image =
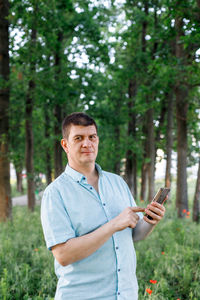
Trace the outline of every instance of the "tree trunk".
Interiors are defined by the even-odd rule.
[[[141,173],[141,186],[140,197],[140,201],[142,201],[142,202],[146,200],[146,192],[147,184],[148,174],[147,169],[148,171],[147,156],[147,146],[148,148],[147,141],[147,128],[146,119],[144,119],[144,122],[142,130],[143,130],[143,135],[145,138],[145,140],[143,144],[143,159]]]
[[[147,167],[148,165],[148,201],[151,202],[153,198],[154,194],[154,188],[155,168],[155,146],[154,127],[153,118],[154,114],[154,110],[153,108],[149,108],[146,114],[147,114],[147,146],[148,144],[147,152],[147,156],[150,161],[149,161]]]
[[[18,170],[14,170],[16,171],[17,187],[17,191],[22,194],[24,191],[22,181],[22,172]]]
[[[8,119],[9,99],[9,89],[8,85],[9,75],[9,33],[8,29],[9,27],[8,20],[9,8],[9,4],[7,0],[0,0],[0,76],[1,80],[0,93],[0,221],[5,221],[11,217],[12,209],[11,197],[10,176],[10,167],[8,155],[8,139],[9,123]]]
[[[176,200],[178,211],[178,215],[180,217],[184,217],[183,210],[184,209],[188,210],[188,205],[187,182],[187,118],[188,104],[185,98],[187,97],[187,91],[182,88],[184,87],[176,87],[175,89],[176,101],[176,108],[177,130],[177,153],[178,157],[177,162],[177,183]]]
[[[46,155],[46,180],[48,185],[52,182],[51,169],[51,157],[49,152],[47,152]]]
[[[59,176],[63,171],[62,154],[62,149],[59,138],[58,138],[61,134],[62,115],[61,107],[58,105],[56,105],[55,108],[54,112],[55,118],[54,132],[55,136],[54,149],[54,166],[55,178]]]
[[[50,150],[49,144],[47,144],[46,150],[45,156],[46,164],[46,180],[48,185],[52,182],[52,178],[51,173],[52,173],[51,166],[51,157],[50,152],[51,154],[51,148]],[[47,104],[44,111],[45,117],[45,138],[47,141],[47,143],[48,143],[50,136],[49,131],[49,126],[50,122],[48,112],[48,106]]]
[[[173,104],[174,106],[173,100],[173,96],[170,94],[168,98],[168,106],[167,119],[167,123],[166,142],[166,162],[165,181],[165,186],[169,188],[171,187],[171,174],[172,156],[173,138]],[[169,202],[169,197],[168,200]]]
[[[120,149],[119,150],[120,144],[120,129],[119,125],[116,125],[114,130],[115,138],[115,154],[116,158],[114,166],[114,172],[119,175],[120,175],[120,157],[119,153]]]
[[[156,146],[155,151],[155,155],[156,155],[158,148],[157,144],[158,145],[161,139],[161,135],[162,129],[164,125],[165,117],[167,110],[166,100],[164,98],[164,101],[162,101],[161,109],[159,118],[158,122],[159,120],[159,125],[155,133],[156,134],[155,139],[155,144],[156,142],[155,148]],[[167,97],[168,100],[168,95],[166,95]]]
[[[140,201],[145,201],[146,199],[146,193],[147,181],[149,177],[149,165],[147,162],[147,158],[149,154],[148,152],[149,146],[148,134],[147,117],[147,112],[144,119],[143,130],[144,136],[145,138],[143,150],[144,151],[143,156],[143,160],[141,174],[141,186],[140,197]],[[144,10],[146,18],[145,19],[142,24],[141,47],[143,54],[144,59],[146,57],[146,40],[147,28],[148,24],[147,20],[149,12],[148,9],[148,1],[145,1],[144,4]],[[143,67],[145,71],[147,67],[146,63],[146,59],[143,60]]]
[[[32,122],[32,116],[34,103],[34,99],[35,83],[33,78],[29,82],[28,90],[26,100],[25,117],[26,121],[25,125],[26,141],[26,161],[27,183],[28,203],[28,207],[30,211],[33,211],[35,206],[35,194],[34,173],[34,160],[33,156],[34,150],[33,133]],[[35,27],[33,26],[31,34],[31,48],[35,50],[36,39],[36,35],[37,33]],[[30,66],[30,70],[31,74],[32,78],[35,73],[35,62],[31,60]]]
[[[130,145],[128,151],[127,149],[126,158],[126,162],[125,175],[127,183],[135,199],[137,198],[137,162],[136,155],[132,148],[132,144],[134,140],[135,143],[136,135],[136,115],[134,111],[133,111],[135,100],[137,86],[135,81],[131,80],[130,79],[129,86],[129,98],[130,100],[128,104],[129,112],[128,133],[128,137],[131,141],[131,148]]]
[[[198,176],[197,175],[196,188],[194,197],[193,208],[193,221],[194,221],[198,223],[200,222],[200,157],[199,159]]]
[[[54,149],[54,172],[55,178],[59,176],[63,171],[62,154],[63,150],[60,144],[60,140],[59,138],[61,134],[62,113],[61,105],[59,100],[60,100],[61,93],[60,95],[60,89],[59,84],[57,88],[56,99],[57,97],[54,112],[55,119],[54,132],[55,136]],[[61,65],[61,59],[62,53],[61,49],[62,49],[63,34],[61,31],[58,33],[57,42],[57,47],[55,55],[55,81],[56,83],[60,81]]]
[[[183,22],[182,17],[177,16],[175,20],[176,38],[176,57],[178,61],[182,63],[180,70],[178,69],[177,77],[177,81],[175,86],[176,108],[177,132],[177,153],[178,157],[177,164],[177,184],[176,199],[176,203],[178,210],[178,217],[184,217],[183,209],[188,210],[188,205],[187,182],[187,119],[188,103],[187,99],[188,95],[188,87],[184,83],[182,68],[186,64],[185,59],[186,58],[183,47],[183,43],[181,41],[182,36],[184,35],[183,30]]]

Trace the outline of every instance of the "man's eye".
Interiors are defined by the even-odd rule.
[[[81,140],[81,137],[76,137],[75,140],[77,140],[77,141]]]
[[[93,136],[89,136],[91,137],[89,138],[93,140],[97,138],[96,137],[95,135],[91,135]]]

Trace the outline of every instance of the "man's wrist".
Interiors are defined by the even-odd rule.
[[[114,219],[113,219],[109,221],[105,224],[109,233],[112,235],[117,231],[116,223]]]

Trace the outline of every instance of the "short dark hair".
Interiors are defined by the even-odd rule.
[[[68,138],[69,134],[69,132],[71,125],[88,126],[94,125],[97,131],[97,125],[93,118],[92,118],[88,115],[82,112],[75,112],[65,117],[62,123],[62,132],[63,138]]]

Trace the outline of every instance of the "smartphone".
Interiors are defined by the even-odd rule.
[[[166,198],[166,197],[170,191],[170,188],[160,188],[154,197],[152,201],[157,202],[161,204],[163,204],[165,202]],[[150,216],[146,214],[144,215],[147,216],[148,219],[152,220],[154,219]]]

